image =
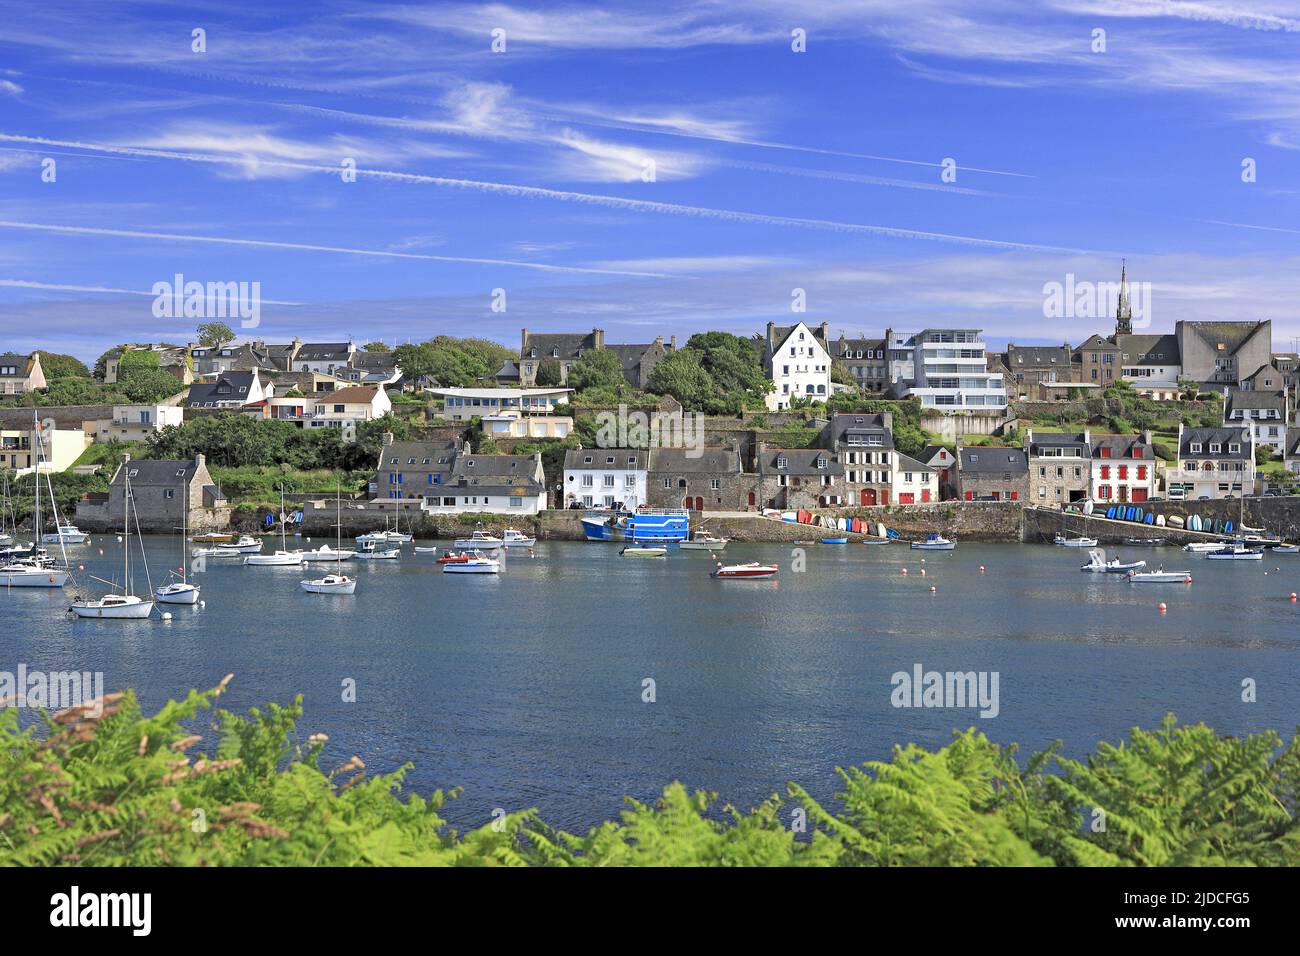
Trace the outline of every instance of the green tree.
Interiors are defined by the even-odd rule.
[[[704,353],[698,349],[685,348],[670,353],[655,365],[648,383],[648,390],[654,393],[670,395],[678,401],[688,410],[712,411],[710,406],[725,399],[719,393],[719,386],[704,366]]]
[[[40,356],[41,366],[48,383],[68,378],[83,378],[88,380],[91,376],[91,371],[78,359],[68,354],[41,352]]]
[[[200,324],[196,330],[198,344],[205,347],[212,348],[220,347],[235,340],[235,333],[229,326],[221,322],[214,321]]]
[[[562,383],[562,371],[559,361],[551,357],[546,357],[539,363],[535,378],[535,385],[542,387],[559,387]]]
[[[150,404],[161,402],[185,390],[187,386],[176,377],[168,372],[156,367],[131,368],[119,377],[118,388],[125,394],[129,401]]]
[[[386,353],[391,351],[390,347],[383,341],[368,342],[362,346],[362,350],[366,352]]]
[[[580,393],[590,390],[610,390],[617,394],[623,389],[626,384],[621,361],[615,352],[605,349],[593,349],[587,351],[568,368],[568,386]]]

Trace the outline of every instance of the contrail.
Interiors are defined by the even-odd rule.
[[[646,278],[679,278],[672,274],[552,265],[500,259],[442,256],[323,245],[240,238],[217,237],[96,227],[73,226],[0,220],[0,228],[6,228],[53,233],[108,236],[243,246],[390,258],[486,265],[510,266],[548,271]]]
[[[156,293],[137,290],[109,287],[48,283],[31,280],[9,279],[0,279],[0,287],[32,289],[36,290],[67,291],[101,294],[120,294],[156,298]],[[260,303],[287,306],[300,306],[304,303],[266,299],[260,299]],[[209,300],[219,298],[210,295]]]
[[[872,224],[849,223],[830,220],[782,216],[646,200],[496,182],[442,177],[356,167],[355,175],[402,182],[426,184],[530,198],[544,198],[624,210],[694,217],[749,224],[799,227],[845,233],[878,235],[899,238],[925,239],[991,248],[1077,254],[1089,254],[1092,250],[975,237]],[[136,147],[124,147],[53,140],[0,133],[0,140],[23,142],[215,164],[241,166],[256,165],[339,175],[343,168],[279,160],[248,159]],[[565,267],[531,264],[533,268],[573,269]]]

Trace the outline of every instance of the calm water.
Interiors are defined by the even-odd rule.
[[[898,741],[941,746],[954,726],[978,725],[994,739],[1037,749],[1060,737],[1076,755],[1137,725],[1154,726],[1168,710],[1234,735],[1274,727],[1289,737],[1300,716],[1300,612],[1286,597],[1300,588],[1300,556],[1280,555],[1258,562],[1212,562],[1168,548],[1120,552],[1194,573],[1193,586],[1132,586],[1119,576],[1079,573],[1086,552],[1043,546],[965,544],[947,555],[890,547],[808,545],[806,573],[791,573],[788,546],[730,546],[727,559],[780,561],[780,581],[713,581],[708,553],[678,552],[658,561],[619,558],[615,544],[540,543],[533,558],[513,553],[500,576],[450,576],[407,545],[401,562],[350,563],[361,583],[353,598],[302,594],[302,571],[210,561],[200,581],[206,608],[173,608],[172,622],[98,622],[69,619],[63,592],[0,591],[7,624],[0,636],[0,669],[103,670],[108,688],[135,687],[147,708],[235,672],[224,706],[239,710],[304,693],[307,713],[300,732],[327,732],[334,766],[356,753],[376,772],[412,760],[414,789],[465,786],[446,815],[458,827],[485,823],[494,808],[538,807],[550,822],[579,829],[618,813],[624,793],[648,800],[674,778],[747,808],[794,778],[825,799],[837,790],[833,767],[886,756]],[[974,710],[893,709],[889,676],[916,663],[935,670],[999,671],[1001,716],[981,720]],[[120,543],[99,538],[72,551],[89,572],[111,577],[120,565]],[[176,540],[147,538],[153,569],[178,563]],[[1240,703],[1240,681],[1249,676],[1259,684],[1258,704]],[[641,702],[643,678],[656,681],[657,703]],[[343,679],[357,681],[358,702],[341,701]]]

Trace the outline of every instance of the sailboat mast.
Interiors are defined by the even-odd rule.
[[[125,593],[134,593],[131,586],[129,557],[130,553],[129,540],[130,529],[129,518],[131,492],[129,474],[129,456],[124,456],[124,534],[123,538],[124,566],[124,581]]]
[[[180,547],[182,559],[181,567],[182,573],[182,584],[187,583],[187,578],[186,541],[187,520],[189,507],[188,503],[189,483],[182,477],[183,489],[182,504],[181,543]]]

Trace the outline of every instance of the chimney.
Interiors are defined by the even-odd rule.
[[[526,328],[521,328],[521,345],[520,354],[522,355],[525,351],[527,347],[529,336],[529,330]]]
[[[677,346],[676,339],[676,334],[670,335],[669,346],[672,350],[676,350]]]
[[[598,329],[593,329],[593,335],[596,349],[603,349],[605,346],[604,338],[605,334],[603,329],[596,328]]]
[[[828,342],[829,327],[827,322],[822,322],[819,328],[820,339],[824,344]]]
[[[395,434],[390,431],[385,431],[382,436],[383,445],[388,446],[393,445]]]
[[[774,348],[774,332],[775,326],[774,322],[770,321],[766,324],[766,340],[769,353]]]
[[[204,453],[197,453],[195,457],[194,462],[196,472],[204,468],[206,459]]]
[[[664,347],[664,339],[662,335],[657,335],[653,344],[660,348]]]

